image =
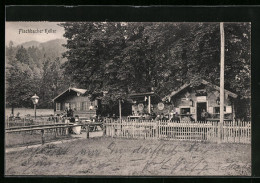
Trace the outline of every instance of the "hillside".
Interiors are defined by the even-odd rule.
[[[66,39],[56,39],[45,42],[29,41],[16,46],[10,44],[10,46],[6,46],[6,103],[9,108],[10,106],[17,107],[31,107],[31,96],[36,93],[40,98],[38,106],[40,108],[51,108],[52,104],[51,99],[56,95],[68,87],[69,78],[63,75],[63,70],[61,67],[66,59],[62,58],[62,53],[66,51],[66,50],[62,45],[66,43]]]
[[[31,41],[23,43],[19,45],[16,46],[23,46],[24,48],[28,48],[34,46],[35,47],[39,47],[39,46],[41,43],[37,41]]]
[[[31,41],[23,43],[17,46],[22,46],[27,49],[27,48],[32,47],[36,47],[40,49],[46,56],[50,58],[54,58],[58,57],[62,58],[61,61],[64,62],[67,60],[63,58],[62,57],[62,53],[66,51],[66,48],[63,46],[61,45],[66,44],[66,40],[64,39],[56,39],[52,40],[45,42]]]
[[[54,39],[56,40],[52,40],[45,42],[39,44],[39,48],[45,50],[46,54],[47,55],[54,58],[57,57],[62,57],[62,52],[63,54],[66,50],[66,48],[62,45],[67,43],[65,39]],[[62,61],[65,61],[63,58]]]

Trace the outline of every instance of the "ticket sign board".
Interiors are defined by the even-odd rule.
[[[207,99],[206,96],[198,96],[197,98],[197,102],[206,102]]]
[[[159,110],[163,110],[164,108],[164,104],[160,102],[159,104],[158,102],[158,108]]]
[[[138,110],[141,111],[144,109],[144,105],[141,103],[139,104],[138,105]]]

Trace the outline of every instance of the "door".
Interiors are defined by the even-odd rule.
[[[204,109],[206,113],[207,111],[207,103],[205,102],[200,102],[198,103],[197,104],[197,121],[205,120],[203,119],[202,119],[201,115]]]

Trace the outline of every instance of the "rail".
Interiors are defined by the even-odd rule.
[[[102,126],[104,124],[100,123],[90,123],[76,124],[68,123],[70,124],[63,123],[59,123],[57,124],[39,125],[35,125],[19,127],[13,127],[5,129],[5,133],[14,133],[39,131],[41,132],[41,143],[44,144],[45,142],[45,133],[49,133],[47,132],[51,130],[53,131],[54,129],[55,138],[58,134],[58,132],[64,134],[68,135],[69,133],[69,128],[71,128],[79,126],[84,127],[82,128],[86,129],[86,138],[89,138],[89,132],[91,131],[92,127],[98,126]]]

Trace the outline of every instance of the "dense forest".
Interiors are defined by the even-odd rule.
[[[62,65],[66,60],[62,57],[62,53],[66,50],[62,45],[67,41],[58,39],[56,40],[52,40],[44,43],[40,43],[35,41],[31,41],[20,45],[14,46],[12,40],[6,47],[6,105],[13,108],[18,107],[32,107],[32,103],[31,98],[36,93],[40,98],[38,106],[40,108],[52,108],[52,98],[59,93],[69,86],[69,77],[63,73]]]
[[[219,86],[220,58],[220,38],[219,23],[151,23],[133,22],[129,23],[117,22],[68,22],[60,24],[65,30],[64,37],[68,40],[63,43],[65,47],[54,45],[55,41],[48,44],[30,43],[13,47],[12,42],[6,47],[6,102],[8,106],[19,107],[27,107],[32,105],[30,98],[35,92],[40,98],[40,107],[47,108],[52,106],[51,99],[58,93],[70,85],[87,89],[90,95],[106,91],[102,99],[103,104],[116,104],[118,98],[127,99],[128,93],[139,92],[146,92],[153,89],[159,97],[163,97],[187,82],[196,85],[201,78]],[[250,106],[251,52],[250,48],[251,34],[251,23],[224,23],[225,35],[225,88],[239,95],[237,101],[237,114],[244,116],[250,116]]]

